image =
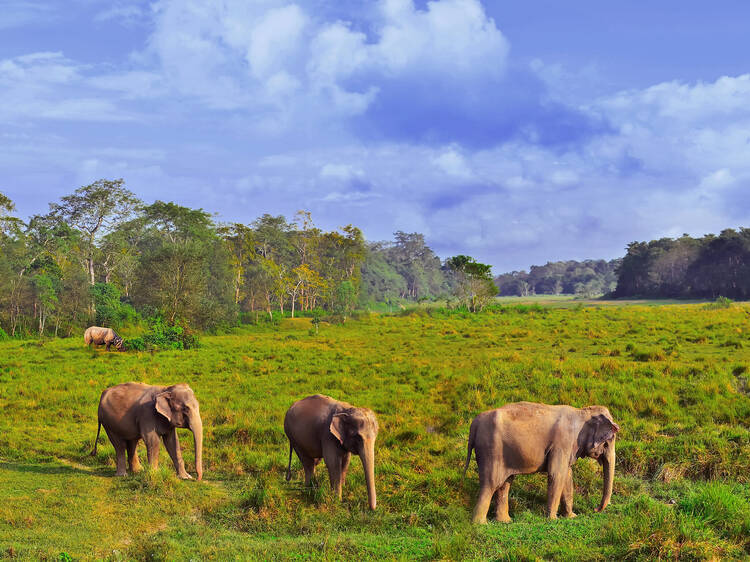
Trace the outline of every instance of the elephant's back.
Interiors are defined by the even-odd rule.
[[[137,435],[137,413],[144,398],[154,387],[145,384],[129,382],[109,387],[102,392],[98,412],[99,422],[126,438],[131,438]]]
[[[330,397],[323,395],[312,395],[297,401],[287,410],[284,421],[284,431],[288,438],[300,447],[310,456],[318,459],[321,455],[321,436],[328,433],[327,429],[333,414],[341,403]]]
[[[142,400],[142,397],[153,387],[142,383],[129,382],[116,385],[108,388],[103,391],[100,400],[100,408],[116,404],[124,404],[133,405]]]

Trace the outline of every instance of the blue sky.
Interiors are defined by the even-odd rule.
[[[99,178],[125,178],[127,186],[148,203],[157,198],[216,212],[219,220],[249,222],[265,212],[293,217],[298,209],[310,210],[317,225],[327,229],[350,223],[360,226],[369,240],[389,239],[394,230],[419,231],[442,257],[464,252],[493,265],[496,273],[552,260],[619,257],[629,241],[687,234],[697,235],[750,224],[750,7],[746,1],[605,3],[590,1],[375,0],[325,1],[239,0],[69,1],[4,0],[0,15],[0,189],[14,200],[22,217],[47,211],[47,203]]]

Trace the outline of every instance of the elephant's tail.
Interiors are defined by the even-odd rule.
[[[91,452],[91,456],[95,456],[97,453],[98,438],[99,438],[101,426],[101,421],[99,421],[98,424],[97,435],[95,440],[94,447],[93,451]]]
[[[472,452],[474,448],[476,433],[476,424],[474,420],[470,426],[470,430],[468,442],[467,459],[466,457],[465,465],[463,471],[463,477],[466,477],[466,472],[469,466],[471,460]]]
[[[291,439],[289,442],[289,455],[287,472],[286,477],[286,481],[290,481],[291,477],[291,469],[292,455],[292,451],[293,449]]]

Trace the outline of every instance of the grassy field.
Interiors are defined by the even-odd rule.
[[[750,554],[750,307],[742,305],[716,310],[693,304],[662,306],[511,307],[478,315],[422,310],[400,316],[368,315],[341,325],[322,324],[317,334],[307,319],[286,320],[279,328],[248,328],[229,335],[203,337],[198,350],[149,353],[109,353],[84,349],[82,339],[0,342],[0,557],[57,560],[84,559],[141,560],[206,559],[558,559],[747,558]],[[593,460],[579,460],[574,468],[576,520],[545,520],[546,479],[543,475],[519,476],[511,489],[511,523],[474,527],[468,522],[478,487],[475,461],[464,481],[461,476],[469,425],[476,413],[516,400],[607,406],[621,426],[613,503],[601,515],[593,512],[601,496],[601,470]],[[177,481],[162,447],[161,469],[114,479],[114,450],[103,435],[97,457],[89,457],[96,431],[96,408],[102,388],[129,380],[160,384],[187,381],[199,397],[205,430],[204,482]],[[376,451],[378,511],[368,512],[362,467],[355,456],[341,504],[331,498],[324,466],[318,466],[319,488],[303,489],[300,462],[294,457],[292,482],[284,482],[288,445],[282,429],[283,414],[295,399],[318,392],[374,409],[381,425]],[[188,470],[194,469],[190,432],[179,430]],[[145,447],[138,449],[145,464]]]

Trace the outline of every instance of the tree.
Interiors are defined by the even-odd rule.
[[[235,304],[239,304],[243,300],[244,296],[242,290],[245,284],[247,267],[252,258],[255,248],[256,243],[255,232],[248,226],[239,223],[235,223],[227,226],[223,226],[218,229],[219,234],[223,237],[230,256],[230,262],[233,273],[233,281]]]
[[[144,235],[139,245],[141,256],[133,299],[138,306],[156,312],[172,325],[179,320],[202,328],[233,321],[234,315],[233,296],[231,292],[231,269],[221,266],[229,261],[223,242],[218,235],[209,214],[201,209],[191,209],[174,204],[158,201],[144,208],[143,225]]]
[[[493,282],[491,270],[491,266],[477,262],[471,257],[464,255],[458,255],[446,260],[446,265],[458,276],[457,296],[466,303],[467,307],[473,312],[481,311],[498,293],[498,289]]]
[[[333,304],[333,309],[335,313],[342,316],[344,322],[352,312],[357,299],[357,292],[351,280],[343,280],[336,288]]]
[[[66,222],[82,232],[83,237],[86,266],[89,276],[90,285],[95,285],[95,263],[96,241],[118,224],[127,220],[141,203],[132,192],[124,188],[124,179],[112,180],[100,179],[93,183],[79,188],[71,195],[62,197],[60,203],[50,203],[50,214]]]

